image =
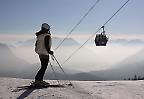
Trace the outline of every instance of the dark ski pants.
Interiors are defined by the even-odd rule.
[[[46,70],[48,65],[49,59],[49,55],[39,55],[39,56],[41,63],[41,67],[39,71],[38,72],[35,77],[35,81],[42,81]]]

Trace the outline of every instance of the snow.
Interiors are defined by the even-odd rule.
[[[16,92],[12,92],[16,87],[20,86],[29,85],[32,80],[30,79],[11,78],[0,77],[0,99],[24,99],[22,98],[29,99],[144,99],[144,81],[72,81],[74,88],[68,86],[63,88],[59,87],[55,88],[51,87],[47,88],[31,90],[23,90]],[[57,82],[58,81],[47,80],[47,82],[49,82],[52,84],[56,84]]]

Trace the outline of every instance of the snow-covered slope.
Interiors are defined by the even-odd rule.
[[[14,89],[19,86],[29,85],[29,83],[33,80],[27,79],[9,78],[0,78],[0,99],[24,99],[22,98],[29,99],[144,99],[144,81],[73,81],[73,84],[75,88],[68,87],[62,88],[52,88],[52,87],[41,89],[30,90],[30,89],[18,91],[19,92],[10,92]],[[52,84],[56,83],[56,81],[47,81],[50,82]]]

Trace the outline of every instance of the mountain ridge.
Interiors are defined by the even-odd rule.
[[[134,77],[134,75],[140,76],[144,76],[144,71],[143,73],[144,67],[144,59],[140,58],[144,56],[144,49],[141,50],[135,54],[118,63],[113,66],[113,68],[107,70],[99,71],[92,71],[88,73],[95,75],[96,75],[100,77],[107,78],[106,80],[121,80],[125,78],[130,78]]]

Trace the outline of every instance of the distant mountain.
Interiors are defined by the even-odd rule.
[[[40,66],[39,62],[38,64],[30,64],[27,62],[15,56],[7,45],[5,44],[0,43],[0,76],[3,77],[10,77],[25,78],[29,78],[34,79],[35,76],[40,67]],[[45,75],[45,78],[48,79],[63,79],[80,80],[100,80],[101,78],[95,76],[87,73],[82,73],[81,71],[77,71],[70,69],[63,68],[65,71],[69,76],[68,78],[66,77],[65,76],[63,73],[58,67],[54,66],[55,70],[56,70],[57,78],[55,77],[53,72],[51,68],[50,70],[50,66],[49,66]]]
[[[22,71],[25,71],[27,67],[31,66],[30,65],[29,63],[15,56],[7,45],[5,44],[0,43],[0,76],[17,77],[15,76],[24,77],[22,76],[26,74]]]
[[[35,39],[28,39],[30,40],[23,41],[19,41],[15,43],[16,46],[21,47],[21,46],[28,47],[33,47],[35,43]]]
[[[106,63],[101,61],[104,59],[101,57],[95,57],[100,54],[99,53],[95,53],[95,52],[85,47],[83,47],[66,63],[69,63],[65,65],[64,63],[65,67],[71,68],[69,69],[79,70],[81,71],[85,69],[85,71],[90,70],[92,70],[94,65],[98,65],[99,67],[97,68],[100,68],[102,64],[103,67]],[[75,50],[79,48],[81,44],[80,44],[72,38],[67,38],[69,39],[66,39],[63,43],[59,48],[59,49],[55,51],[55,55],[61,64],[63,64],[63,63]],[[23,47],[31,47],[31,49],[26,50],[29,51],[27,50],[32,51],[34,52],[34,48],[33,48],[35,40],[33,39],[34,40],[30,40],[23,42],[19,43],[19,47],[18,45],[17,49]],[[53,40],[52,50],[54,50],[57,46],[63,39],[64,38],[60,38],[54,37]],[[35,58],[34,56],[33,60]]]
[[[107,69],[109,70],[98,71],[94,71],[90,72],[90,73],[99,77],[105,78],[107,80],[120,80],[125,78],[129,78],[130,76],[130,78],[134,77],[135,73],[138,76],[142,76],[143,78],[144,74],[144,57],[143,59],[144,55],[144,49],[143,49],[134,55],[124,60],[113,66],[115,68]]]
[[[88,73],[83,73],[69,74],[68,72],[67,76],[62,73],[64,72],[59,73],[61,72],[56,72],[56,78],[54,74],[55,73],[50,72],[46,72],[45,77],[45,79],[50,79],[55,80],[53,79],[57,80],[55,79],[64,80],[73,80],[86,81],[91,81],[100,80],[104,80],[104,79],[93,75]]]
[[[114,44],[123,45],[127,46],[134,45],[144,45],[144,41],[139,39],[128,40],[126,39],[118,39],[114,40],[110,40],[109,43]]]
[[[105,80],[101,77],[100,77],[93,75],[89,73],[83,73],[85,72],[81,73],[78,73],[70,76],[71,79],[74,80],[81,80],[88,81],[92,81]]]
[[[72,38],[69,38],[65,39],[65,40],[62,45],[66,46],[70,46],[81,45],[79,43]],[[56,46],[64,40],[64,38],[53,37],[52,39],[53,41],[54,46]]]
[[[13,65],[14,66],[15,64],[15,66],[19,66],[21,68],[20,64],[21,66],[21,64],[26,66],[26,65],[30,64],[25,61],[21,59],[20,59],[13,54],[9,47],[5,44],[0,43],[0,65],[4,67],[5,68],[7,68],[7,66],[11,65],[11,69]]]
[[[57,66],[53,66],[54,69],[56,74],[56,78],[54,73],[55,72],[53,72],[51,67],[49,65],[45,74],[45,79],[52,79],[67,80],[104,80],[101,78],[88,73],[74,70],[72,69],[63,68],[63,69],[68,76],[65,75],[61,69]],[[39,67],[40,67],[40,64],[34,64],[34,66],[28,69],[31,70],[32,70],[36,73],[37,72]],[[34,78],[32,76],[28,78]],[[35,67],[36,66],[38,67]]]
[[[33,47],[35,44],[36,39],[29,39],[31,40],[21,41],[18,42],[14,45],[21,47],[21,46],[26,47]],[[63,43],[62,45],[66,46],[70,46],[79,45],[79,43],[73,39],[71,38],[67,38]],[[52,41],[53,46],[57,46],[59,44],[63,41],[63,38],[55,37],[54,38],[53,36]]]

